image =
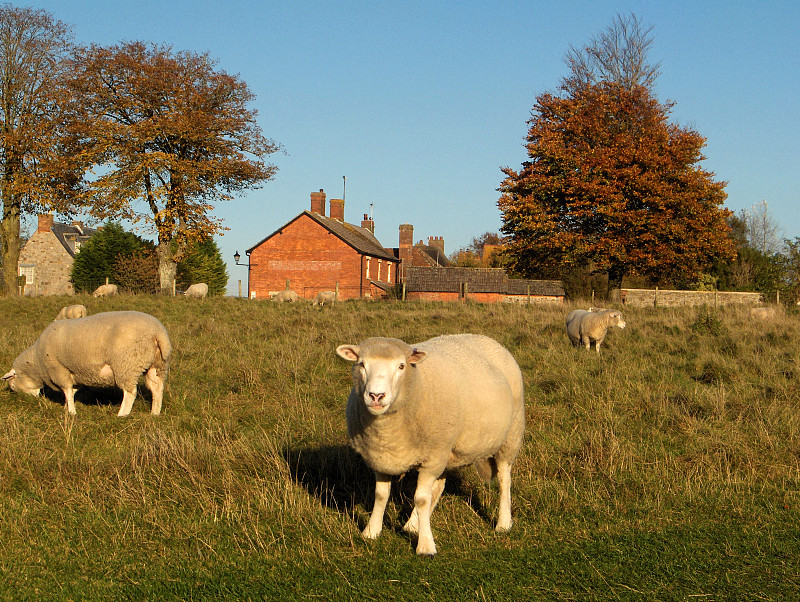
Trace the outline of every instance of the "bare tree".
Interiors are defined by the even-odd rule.
[[[46,174],[46,165],[54,166],[54,154],[64,149],[56,139],[61,123],[57,116],[57,92],[65,58],[69,52],[72,38],[70,27],[54,19],[46,11],[3,4],[0,8],[0,198],[2,202],[2,219],[0,223],[0,247],[2,254],[3,274],[2,285],[7,294],[17,293],[16,279],[19,255],[21,218],[23,213],[56,206],[57,193],[53,190],[71,178],[53,177],[53,173]]]
[[[652,27],[644,27],[640,19],[632,13],[626,16],[617,14],[606,29],[591,40],[589,44],[582,48],[571,46],[564,60],[570,70],[570,75],[564,79],[562,87],[570,93],[582,87],[602,82],[618,84],[629,89],[635,86],[642,86],[651,90],[660,72],[660,64],[650,65],[646,59],[653,42],[651,35]]]
[[[766,200],[762,201],[753,204],[749,210],[742,210],[742,218],[747,225],[748,235],[748,241],[751,247],[766,254],[777,253],[782,251],[784,247],[783,238],[783,232],[777,221],[772,217]]]

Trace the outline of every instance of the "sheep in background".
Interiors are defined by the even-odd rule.
[[[597,353],[599,354],[601,344],[606,336],[608,328],[614,326],[624,329],[627,325],[620,311],[593,308],[589,311],[577,309],[571,312],[566,319],[566,326],[568,337],[574,346],[583,345],[586,349],[590,348],[591,343],[594,342]]]
[[[184,292],[185,297],[202,299],[206,297],[208,293],[208,285],[205,283],[196,283],[188,287]]]
[[[93,297],[96,298],[100,297],[113,296],[118,294],[118,288],[116,284],[105,284],[98,287],[93,293]]]
[[[59,320],[50,324],[33,344],[16,358],[10,371],[2,377],[14,391],[38,396],[43,385],[64,391],[68,413],[75,414],[74,391],[78,386],[122,388],[123,400],[118,416],[129,415],[136,395],[138,379],[143,374],[146,385],[152,393],[151,414],[160,414],[171,349],[171,342],[165,329],[159,320],[149,314],[133,311],[116,311],[100,313],[75,320]]]
[[[317,306],[334,305],[336,300],[336,293],[333,291],[320,291],[315,297],[313,301],[312,305]]]
[[[300,299],[299,295],[294,291],[290,289],[285,289],[287,290],[280,291],[272,296],[272,300],[279,303],[288,302],[293,303],[299,301]]]
[[[63,307],[58,314],[55,319],[56,320],[81,318],[87,316],[87,310],[85,306],[80,304],[75,304],[77,305],[72,305]]]
[[[443,470],[473,464],[484,479],[498,478],[500,491],[499,511],[496,532],[508,531],[512,527],[510,485],[512,464],[521,448],[525,425],[523,379],[518,364],[507,350],[493,339],[481,335],[461,334],[440,336],[413,346],[397,339],[369,338],[357,345],[340,345],[336,351],[339,356],[354,363],[352,388],[348,400],[346,413],[349,442],[373,471],[376,479],[374,504],[368,524],[362,533],[367,540],[379,537],[393,477],[417,468],[418,476],[413,511],[403,529],[418,536],[417,555],[435,555],[436,549],[429,519],[444,489]]]
[[[749,316],[751,319],[762,320],[770,320],[776,318],[776,312],[775,308],[771,307],[756,307],[749,310]]]

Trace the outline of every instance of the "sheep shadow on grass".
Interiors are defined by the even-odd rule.
[[[287,448],[282,451],[290,473],[294,481],[325,506],[358,520],[360,531],[365,528],[372,509],[375,484],[374,474],[357,453],[346,445],[312,448]],[[417,477],[415,470],[393,479],[389,505],[383,525],[403,534],[402,527],[408,519],[413,509],[413,500]],[[488,523],[493,519],[482,503],[484,488],[477,478],[473,480],[469,478],[470,467],[446,472],[445,496],[454,495],[462,498],[478,516]],[[392,504],[397,510],[397,516],[393,518],[391,510]]]
[[[76,407],[81,406],[96,406],[100,407],[113,406],[120,407],[123,397],[123,390],[114,387],[104,388],[96,388],[83,386],[75,390],[75,397]],[[44,386],[41,393],[42,397],[58,405],[65,406],[66,401],[63,392]],[[148,411],[152,403],[152,393],[145,387],[138,387],[136,399],[134,402],[134,408],[136,408],[138,403],[144,400]]]

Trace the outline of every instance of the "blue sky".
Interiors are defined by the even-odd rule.
[[[800,5],[795,0],[764,2],[750,0],[643,2],[585,0],[556,2],[318,1],[170,1],[46,0],[28,3],[15,1],[11,4],[44,9],[73,27],[77,42],[107,45],[134,40],[170,44],[175,49],[210,53],[221,70],[240,75],[253,91],[262,131],[287,149],[271,159],[280,168],[275,179],[216,208],[229,229],[218,241],[229,268],[231,293],[247,270],[233,265],[232,254],[250,247],[310,205],[309,194],[322,188],[332,197],[341,197],[346,176],[346,220],[356,223],[372,209],[377,236],[386,247],[397,246],[398,224],[413,223],[416,241],[442,235],[448,254],[486,231],[498,231],[502,221],[496,203],[504,165],[518,167],[526,159],[523,142],[535,96],[555,89],[568,70],[562,60],[570,45],[581,46],[610,24],[615,14],[633,12],[654,29],[650,61],[660,62],[662,73],[655,89],[660,100],[674,100],[673,121],[694,128],[708,139],[703,166],[728,183],[726,206],[738,212],[764,199],[788,239],[800,234]]]

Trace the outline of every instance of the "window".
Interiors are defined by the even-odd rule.
[[[25,283],[23,293],[29,292],[34,290],[35,286],[35,265],[27,264],[20,264],[18,270],[19,268],[19,276],[25,276]]]
[[[366,274],[365,276],[368,281],[370,278],[370,259],[371,259],[368,255],[366,258]]]

